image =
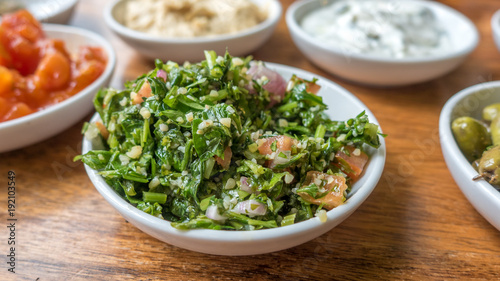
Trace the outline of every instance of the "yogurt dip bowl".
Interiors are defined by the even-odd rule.
[[[477,30],[472,22],[462,14],[447,6],[436,2],[415,0],[397,1],[398,5],[405,3],[417,4],[429,9],[434,15],[438,23],[448,35],[452,49],[448,52],[432,55],[399,58],[354,52],[350,49],[337,45],[329,46],[306,32],[301,25],[305,17],[315,11],[338,1],[339,0],[306,0],[293,3],[286,12],[286,22],[294,43],[305,56],[319,67],[335,75],[351,81],[374,86],[400,86],[427,81],[443,75],[453,70],[464,61],[468,54],[475,49],[479,41],[479,36]],[[378,0],[364,0],[369,2]]]

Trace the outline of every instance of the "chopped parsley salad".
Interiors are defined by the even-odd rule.
[[[344,203],[347,192],[355,181],[359,178],[369,158],[362,146],[380,147],[380,135],[378,125],[370,123],[364,112],[346,121],[331,121],[324,112],[327,107],[316,93],[320,88],[315,80],[309,81],[293,76],[288,82],[278,73],[266,67],[264,63],[245,58],[233,57],[226,53],[223,58],[212,51],[205,51],[205,61],[194,64],[186,63],[182,66],[170,61],[166,63],[156,60],[155,69],[133,81],[127,82],[124,90],[101,89],[93,101],[102,121],[86,124],[83,130],[86,138],[92,142],[93,150],[75,157],[97,171],[115,191],[137,208],[152,215],[170,221],[177,229],[193,229],[254,230],[290,225],[318,216],[321,221],[326,221],[326,212]]]

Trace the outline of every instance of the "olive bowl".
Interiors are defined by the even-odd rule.
[[[487,106],[494,103],[500,103],[500,81],[493,81],[472,86],[457,93],[448,100],[441,111],[439,122],[439,130],[440,140],[443,156],[453,178],[465,196],[479,213],[489,222],[500,231],[500,191],[483,179],[472,180],[479,174],[468,161],[460,149],[453,135],[451,127],[452,121],[459,117],[469,116],[480,120],[482,115],[482,109]]]

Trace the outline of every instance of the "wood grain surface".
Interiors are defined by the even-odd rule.
[[[304,69],[330,79],[344,87],[362,100],[376,116],[386,134],[387,158],[384,174],[373,193],[357,211],[337,227],[316,239],[291,249],[259,256],[231,257],[206,255],[168,245],[145,234],[127,222],[103,199],[90,182],[81,163],[73,163],[72,158],[80,152],[82,125],[91,115],[64,132],[38,144],[0,155],[0,236],[0,280],[258,280],[439,280],[448,279],[471,280],[492,280],[500,278],[500,232],[490,225],[470,204],[454,182],[444,162],[438,138],[438,122],[440,111],[447,99],[460,90],[475,84],[500,78],[500,52],[494,47],[490,25],[491,16],[500,6],[500,1],[484,0],[444,0],[440,1],[462,12],[475,23],[480,32],[480,45],[464,63],[450,74],[430,82],[412,86],[387,89],[366,87],[347,82],[322,71],[310,63],[293,44],[283,16],[273,36],[265,46],[252,54],[256,59],[284,64]],[[110,86],[121,87],[123,81],[131,79],[153,67],[151,62],[143,59],[108,30],[102,17],[103,0],[81,0],[70,24],[100,33],[111,41],[118,55],[118,63]],[[15,170],[17,191],[16,198],[16,275],[7,271],[8,238],[7,219],[7,172]],[[293,0],[282,0],[284,11]]]

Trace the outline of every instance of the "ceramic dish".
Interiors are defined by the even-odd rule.
[[[498,50],[500,51],[500,10],[498,10],[493,16],[491,20],[492,34],[493,38]]]
[[[115,53],[108,41],[96,34],[83,29],[61,25],[44,24],[43,29],[48,38],[58,38],[64,41],[69,52],[77,52],[79,46],[88,45],[101,47],[106,53],[108,57],[108,62],[106,68],[99,78],[80,92],[73,96],[59,103],[42,110],[23,117],[8,121],[0,122],[0,136],[6,136],[1,138],[0,145],[0,153],[16,149],[39,142],[61,132],[80,120],[92,110],[93,106],[92,100],[97,90],[108,83],[114,69],[115,63]]]
[[[251,0],[258,5],[268,7],[269,14],[267,19],[263,22],[253,27],[234,34],[221,35],[211,37],[187,38],[161,38],[127,28],[123,24],[123,12],[125,8],[126,0],[115,0],[105,7],[104,14],[104,19],[109,28],[124,41],[142,55],[150,59],[161,59],[165,61],[171,60],[181,63],[185,61],[199,61],[203,59],[203,50],[213,50],[220,54],[224,54],[227,49],[233,56],[242,56],[247,55],[261,46],[270,38],[282,14],[282,8],[280,2],[275,0]]]
[[[461,116],[470,116],[480,120],[482,113],[484,107],[493,103],[500,103],[500,81],[495,81],[476,85],[463,90],[456,94],[448,100],[441,112],[439,123],[440,140],[443,154],[447,165],[455,181],[465,196],[480,214],[494,226],[500,230],[500,191],[496,190],[492,185],[483,180],[471,180],[478,174],[467,160],[460,150],[453,136],[451,128],[451,124],[454,119]]]
[[[169,221],[163,220],[140,211],[122,198],[99,176],[97,171],[85,166],[90,179],[101,194],[125,219],[146,233],[164,242],[183,248],[199,252],[221,255],[249,255],[260,254],[282,250],[304,243],[317,237],[330,230],[352,214],[364,201],[368,197],[379,181],[384,167],[386,150],[383,138],[379,150],[369,149],[367,152],[371,157],[363,176],[353,186],[349,194],[346,203],[327,212],[327,221],[323,223],[316,217],[293,225],[270,229],[251,231],[230,231],[199,229],[184,231],[173,228]],[[287,80],[294,74],[305,79],[319,78],[318,84],[322,86],[319,95],[323,96],[325,102],[329,107],[327,113],[332,119],[341,120],[350,118],[365,110],[370,119],[370,122],[377,123],[376,119],[366,106],[353,95],[336,84],[308,72],[286,66],[268,63],[268,67],[277,71]],[[91,142],[84,138],[83,142],[82,155],[92,149]],[[100,119],[96,113],[91,122]]]
[[[68,23],[72,15],[78,0],[2,0],[0,3],[0,7],[7,12],[11,12],[18,9],[27,9],[38,21],[46,23],[53,23],[64,24]]]
[[[410,0],[401,2],[416,2],[427,7],[433,11],[438,21],[449,35],[453,50],[442,55],[438,55],[421,58],[385,58],[372,55],[351,52],[334,47],[327,47],[304,31],[300,25],[304,16],[315,10],[336,0],[306,0],[294,2],[286,12],[286,22],[293,40],[302,53],[315,64],[324,70],[348,80],[360,83],[377,86],[398,86],[427,81],[443,75],[451,71],[464,61],[467,55],[475,49],[479,40],[477,29],[471,21],[463,15],[450,7],[434,1],[422,1]]]

